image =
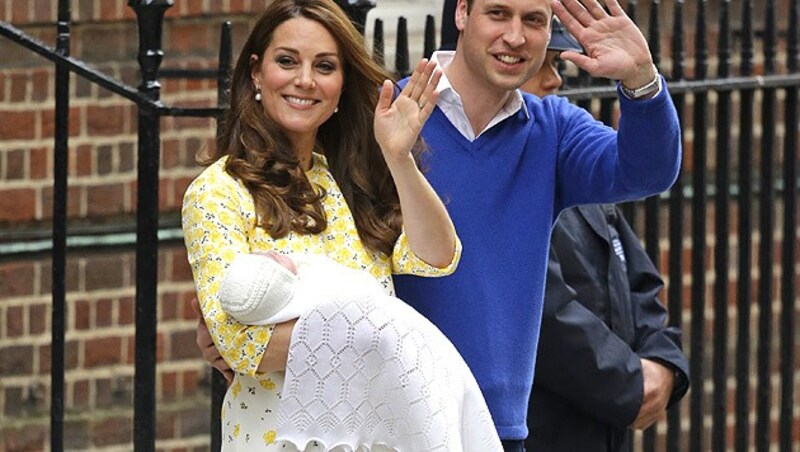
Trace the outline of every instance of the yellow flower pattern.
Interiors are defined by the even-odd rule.
[[[326,230],[317,235],[304,235],[291,232],[283,238],[274,238],[256,224],[257,220],[253,199],[243,184],[224,171],[225,158],[219,160],[202,172],[188,188],[183,201],[182,222],[187,251],[202,310],[211,334],[221,354],[236,373],[234,381],[226,394],[222,412],[223,450],[288,450],[276,442],[277,410],[284,373],[261,374],[257,369],[269,342],[274,325],[254,326],[240,324],[222,311],[217,293],[225,271],[238,254],[272,250],[283,253],[322,254],[350,267],[367,271],[381,283],[388,294],[393,295],[392,274],[416,274],[422,276],[443,276],[452,273],[460,259],[461,245],[457,240],[454,261],[446,268],[431,267],[411,252],[404,232],[398,239],[391,256],[366,248],[359,239],[351,212],[329,170],[324,155],[314,154],[313,167],[305,173],[312,185],[327,194],[322,201],[328,223]],[[250,442],[250,438],[264,438],[261,446]]]

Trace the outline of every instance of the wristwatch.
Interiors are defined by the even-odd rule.
[[[620,88],[625,96],[632,100],[636,100],[660,91],[661,87],[661,78],[658,72],[656,70],[655,76],[652,81],[636,89],[630,89],[626,87],[620,82]]]

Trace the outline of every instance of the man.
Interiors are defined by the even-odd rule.
[[[426,155],[427,178],[444,199],[464,247],[459,269],[452,275],[432,282],[413,277],[396,277],[397,295],[435,323],[456,346],[478,381],[506,451],[522,451],[527,434],[526,417],[541,319],[550,230],[560,210],[575,205],[639,198],[668,189],[680,168],[680,134],[677,115],[642,35],[615,0],[606,0],[607,12],[594,0],[456,0],[455,23],[459,33],[455,52],[438,52],[433,56],[443,68],[437,107],[421,132],[430,150]],[[553,96],[542,100],[517,89],[541,68],[550,34],[550,20],[554,12],[586,50],[586,55],[566,51],[560,56],[595,75],[619,80],[621,120],[618,133],[593,120],[585,111]]]
[[[688,390],[688,364],[681,350],[680,331],[665,325],[668,314],[656,297],[664,286],[656,269],[620,212],[611,205],[590,205],[567,209],[561,213],[552,232],[544,305],[533,386],[528,409],[529,436],[525,443],[526,449],[556,452],[623,452],[632,449],[632,428],[645,429],[665,414],[667,406],[679,400]],[[570,50],[581,52],[582,48],[555,20],[545,63],[537,74],[522,86],[523,90],[541,97],[556,93],[562,82],[558,69],[558,54]]]
[[[550,229],[558,212],[573,205],[636,199],[669,188],[680,166],[680,136],[677,116],[642,35],[615,0],[606,0],[607,13],[596,0],[457,0],[454,20],[459,33],[455,52],[438,52],[433,56],[443,68],[439,101],[422,134],[429,148],[424,164],[430,182],[445,201],[464,247],[459,269],[453,275],[432,282],[413,277],[395,277],[397,295],[425,315],[451,339],[476,376],[506,450],[524,450],[527,407],[532,381],[541,318]],[[587,51],[584,55],[570,50],[560,55],[594,75],[620,80],[620,124],[618,134],[593,120],[586,112],[553,95],[543,99],[521,94],[518,88],[540,69],[551,33],[550,22],[553,11]]]

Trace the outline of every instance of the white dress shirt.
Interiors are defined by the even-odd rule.
[[[465,112],[460,96],[454,89],[444,73],[443,73],[436,90],[440,93],[437,105],[461,134],[470,141],[474,141],[480,135],[500,122],[522,110],[528,118],[529,113],[520,90],[515,89],[504,105],[481,132],[475,133]],[[455,55],[455,51],[435,51],[431,57],[431,61],[435,61],[442,70],[451,63]]]

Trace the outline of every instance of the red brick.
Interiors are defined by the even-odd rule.
[[[162,141],[161,148],[161,169],[171,169],[179,166],[180,160],[180,141],[176,139],[166,139]]]
[[[211,48],[210,37],[208,31],[208,26],[204,23],[192,21],[187,23],[173,23],[168,29],[168,39],[165,40],[165,46],[172,56],[173,53],[183,53],[206,52]]]
[[[190,266],[188,262],[188,258],[186,255],[185,250],[181,250],[176,252],[174,256],[173,255],[172,281],[177,282],[189,282],[193,281],[193,277]]]
[[[48,326],[49,320],[51,316],[50,311],[50,305],[40,304],[37,304],[29,306],[28,330],[30,335],[39,335],[49,331]]]
[[[178,414],[170,410],[164,410],[157,413],[158,422],[156,428],[156,439],[169,439],[174,438],[177,430],[176,425],[179,421]],[[175,449],[170,449],[170,452],[176,452]]]
[[[134,21],[136,20],[136,16],[135,11],[131,8],[129,6],[125,5],[122,9],[122,19],[126,21]],[[168,10],[169,12],[169,9],[176,9],[174,8],[169,8]]]
[[[101,378],[94,381],[94,396],[95,394],[94,406],[98,408],[110,408],[113,404],[113,396],[112,381],[107,378]]]
[[[54,110],[51,108],[40,111],[41,136],[42,138],[53,137],[55,136],[55,117]],[[70,107],[69,111],[68,126],[68,133],[69,137],[75,137],[80,135],[82,120],[80,107]]]
[[[50,178],[52,174],[52,166],[50,158],[50,151],[46,148],[32,148],[29,152],[29,175],[31,180],[38,180]]]
[[[29,13],[29,0],[12,0],[11,7],[12,8],[11,15],[11,21],[14,23],[26,23],[30,20]]]
[[[119,144],[119,163],[118,174],[131,173],[136,169],[135,162],[136,164],[136,151],[133,143],[127,142]]]
[[[84,28],[80,28],[76,34],[75,39],[81,41],[80,58],[85,62],[97,65],[97,69],[106,73],[110,73],[109,68],[111,62],[118,61],[125,58],[123,50],[126,43],[125,35],[121,33],[119,27],[105,27],[100,24],[89,24]],[[102,43],[102,45],[97,45],[97,43]]]
[[[23,375],[28,375],[33,373],[33,360],[32,358],[34,350],[33,346],[29,345],[20,345],[18,346],[12,346],[0,347],[0,354],[3,358],[0,362],[0,375],[5,376],[9,376],[14,375],[18,376]]]
[[[6,89],[5,85],[6,79],[6,74],[0,72],[0,102],[5,102],[6,100]],[[2,12],[1,8],[0,10],[0,14]]]
[[[31,75],[31,81],[32,85],[31,92],[31,100],[34,102],[42,102],[50,98],[49,93],[52,83],[50,77],[51,71],[42,69],[33,71]]]
[[[0,223],[11,222],[29,221],[35,219],[36,193],[34,189],[27,189],[21,188],[19,189],[0,189]]]
[[[11,306],[6,309],[6,336],[9,338],[13,338],[23,336],[25,333],[24,310],[23,306]]]
[[[86,261],[85,276],[86,283],[85,290],[90,291],[106,289],[114,289],[124,287],[125,279],[125,273],[127,270],[127,260],[120,257],[120,255],[97,255]]]
[[[50,344],[48,344],[39,346],[36,355],[39,361],[39,375],[49,375],[52,367],[52,354],[51,356],[52,349]],[[63,351],[65,368],[68,370],[76,369],[78,365],[78,342],[73,340],[66,343],[64,353]]]
[[[51,0],[34,0],[33,5],[33,12],[34,16],[33,19],[37,22],[52,22],[57,20],[56,10],[53,6],[57,4]]]
[[[4,415],[12,418],[24,415],[24,388],[17,386],[9,386],[4,388],[3,393],[5,400],[5,406],[3,412]]]
[[[75,324],[74,326],[76,330],[88,330],[92,329],[92,309],[91,302],[84,300],[79,300],[74,302],[75,320]]]
[[[29,424],[16,428],[3,429],[0,433],[0,449],[9,452],[21,452],[45,450],[49,444],[49,425],[45,422]]]
[[[246,11],[245,7],[245,3],[244,0],[230,0],[229,12],[233,13],[238,12],[242,12]]]
[[[134,335],[129,337],[125,338],[126,342],[126,363],[133,364],[135,359],[135,339]],[[160,363],[161,362],[165,361],[164,344],[164,339],[163,334],[159,332],[156,338],[156,352],[155,350],[156,361]]]
[[[159,181],[158,200],[159,198],[159,211],[163,211],[168,210],[169,204],[170,193],[169,192],[170,187],[168,181],[162,178]],[[160,279],[163,275],[159,275]]]
[[[182,392],[184,396],[189,396],[196,393],[200,385],[201,376],[198,371],[192,370],[182,372]]]
[[[87,134],[92,137],[103,136],[111,136],[118,135],[124,132],[124,116],[125,110],[120,106],[111,106],[105,107],[89,106],[86,110],[86,116]]]
[[[113,165],[115,150],[111,145],[99,145],[96,149],[97,175],[102,176],[106,176],[112,173],[114,169]]]
[[[117,184],[106,184],[87,187],[87,206],[88,210],[87,214],[90,216],[101,216],[121,213],[125,211],[125,186],[117,182]]]
[[[199,1],[185,2],[187,8],[186,15],[199,15],[205,12],[204,5],[204,1],[200,0]]]
[[[182,420],[179,433],[180,437],[184,438],[207,434],[208,428],[208,412],[207,408],[201,406],[199,407],[191,407],[180,411],[180,417]]]
[[[88,369],[108,365],[112,365],[121,363],[121,337],[106,337],[108,338],[88,339],[84,342],[84,367]]]
[[[15,73],[10,75],[10,98],[11,102],[21,103],[26,101],[27,95],[27,91],[28,77],[26,73]]]
[[[120,326],[131,325],[135,322],[135,303],[133,297],[126,297],[118,300],[118,307],[119,311],[118,318],[118,323]]]
[[[29,261],[23,261],[19,262],[13,262],[0,265],[0,293],[5,298],[34,295],[34,277],[35,273],[34,264]],[[2,203],[3,196],[0,194],[0,203]]]
[[[6,157],[6,172],[4,176],[5,180],[21,180],[26,178],[26,156],[27,152],[22,149],[15,149],[7,152]]]
[[[162,372],[159,381],[160,382],[159,393],[160,399],[166,401],[173,401],[179,399],[178,388],[178,376],[176,372]]]
[[[119,8],[122,2],[117,2],[99,1],[100,11],[100,19],[105,21],[112,20],[120,18],[121,14]]]
[[[67,214],[69,218],[74,218],[80,216],[83,203],[83,194],[86,188],[81,186],[68,186],[67,191]],[[42,218],[48,220],[53,218],[53,191],[52,187],[46,187],[42,189],[41,199],[42,201]]]
[[[95,18],[95,0],[78,0],[77,8],[73,7],[73,15],[75,19],[84,22],[88,22]],[[77,16],[75,18],[75,12],[77,12]]]
[[[92,426],[92,431],[91,435],[93,439],[93,446],[99,446],[121,445],[131,442],[133,435],[132,431],[133,421],[130,417],[119,416],[110,418],[95,420]]]
[[[34,126],[36,118],[35,112],[29,111],[0,111],[0,136],[5,140],[29,140],[35,138],[35,130]]]
[[[170,360],[193,360],[198,358],[200,354],[196,344],[196,331],[194,327],[194,324],[190,330],[178,331],[172,332],[170,339],[171,348],[170,355]]]
[[[165,293],[161,295],[159,302],[160,312],[160,319],[164,321],[174,320],[178,319],[179,305],[177,294],[173,293]]]
[[[95,327],[100,328],[112,326],[114,300],[104,298],[96,301],[95,308]]]
[[[90,449],[89,427],[89,421],[81,419],[68,419],[65,420],[64,431],[64,446],[65,450],[86,450]]]
[[[91,146],[84,144],[79,146],[70,152],[69,159],[69,173],[79,177],[89,176],[93,175],[95,167],[94,162],[94,154]]]

